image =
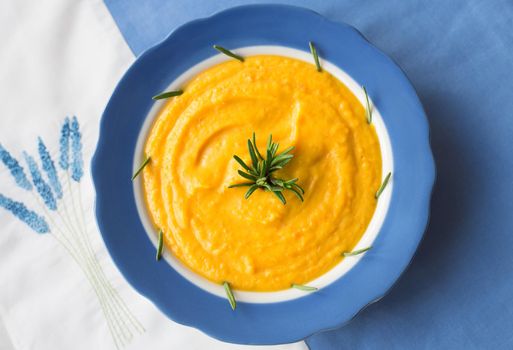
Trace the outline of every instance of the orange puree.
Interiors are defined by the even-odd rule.
[[[366,122],[365,109],[345,85],[327,72],[318,73],[314,65],[293,59],[279,56],[251,56],[243,63],[231,60],[203,71],[185,86],[183,95],[169,99],[159,114],[146,140],[145,153],[151,156],[151,163],[143,170],[143,183],[148,210],[155,225],[163,230],[165,247],[190,269],[216,283],[229,282],[235,290],[272,291],[289,288],[292,283],[305,284],[325,273],[342,260],[341,252],[352,250],[365,231],[376,208],[375,191],[380,186],[382,165],[379,141],[374,127]],[[281,178],[299,178],[299,185],[305,189],[305,202],[300,202],[290,190],[284,192],[288,204],[284,205],[272,194],[258,189],[248,200],[244,199],[245,188],[227,189],[228,185],[244,181],[236,172],[241,168],[232,157],[239,154],[249,165],[247,140],[256,131],[258,148],[265,151],[267,136],[272,133],[274,140],[280,143],[280,150],[295,145],[293,160],[275,175]]]

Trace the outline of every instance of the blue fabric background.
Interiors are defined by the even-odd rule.
[[[356,27],[373,43],[394,59],[403,68],[417,90],[426,110],[432,129],[432,144],[438,171],[438,178],[433,197],[431,221],[424,239],[412,264],[388,295],[379,302],[367,308],[345,327],[311,337],[307,342],[312,350],[351,349],[513,349],[513,158],[511,150],[513,135],[513,1],[452,0],[418,1],[391,0],[387,1],[303,0],[278,2],[308,7],[333,20],[346,22]],[[163,38],[172,30],[181,24],[229,7],[258,1],[228,0],[208,1],[104,0],[136,56]]]

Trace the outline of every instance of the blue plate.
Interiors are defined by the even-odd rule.
[[[391,287],[411,261],[428,222],[430,197],[435,177],[435,169],[429,142],[429,129],[423,108],[413,88],[400,68],[389,58],[366,41],[360,33],[348,25],[332,22],[309,10],[283,5],[252,5],[233,8],[204,19],[194,21],[180,27],[161,42],[141,55],[128,70],[116,88],[102,116],[99,140],[92,167],[93,178],[97,194],[96,205],[97,221],[107,247],[114,261],[130,284],[176,322],[197,328],[211,336],[223,341],[246,344],[276,344],[298,341],[319,331],[341,326],[368,304],[381,298]],[[338,66],[360,84],[366,86],[383,118],[391,141],[394,160],[393,191],[387,215],[372,249],[345,275],[321,290],[290,301],[264,304],[239,303],[235,313],[227,305],[227,300],[209,293],[195,286],[166,263],[154,263],[155,248],[145,232],[137,211],[131,177],[135,150],[139,132],[153,103],[151,96],[164,89],[183,72],[216,53],[211,47],[214,43],[229,48],[263,45],[279,45],[307,51],[310,40],[316,43],[323,58]]]

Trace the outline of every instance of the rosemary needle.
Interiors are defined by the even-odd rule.
[[[351,252],[343,252],[343,254],[342,254],[344,257],[355,256],[363,253],[371,249],[372,247],[373,246],[369,246],[369,247],[357,250],[355,250]]]
[[[316,49],[313,43],[310,40],[309,44],[310,50],[312,55],[313,55],[316,67],[318,72],[322,72],[322,68],[320,64],[318,54]]]
[[[236,301],[232,291],[229,283],[225,281],[224,283],[223,281],[223,285],[227,296],[232,310],[235,310],[236,308]]]
[[[224,48],[218,45],[213,45],[213,48],[226,55],[235,59],[239,60],[240,62],[244,62],[244,58],[241,56],[236,54],[231,51]]]
[[[131,179],[134,180],[140,173],[149,163],[151,159],[150,155],[149,157],[148,155],[141,165],[136,171],[133,175]]]
[[[391,176],[391,172],[389,172],[386,176],[383,182],[377,191],[375,195],[375,198],[378,199],[386,187],[388,183]]]
[[[161,258],[163,247],[163,232],[161,228],[159,231],[158,244],[156,256],[156,259],[158,262]]]
[[[183,90],[176,90],[172,91],[164,92],[162,93],[152,97],[153,100],[157,100],[164,99],[171,97],[178,96],[183,94]]]
[[[365,87],[363,85],[362,88],[364,92],[366,101],[366,119],[368,124],[371,124],[372,120],[372,110],[369,98],[369,96]]]
[[[318,288],[310,286],[298,284],[292,284],[291,287],[299,290],[310,292],[317,291],[318,289]]]

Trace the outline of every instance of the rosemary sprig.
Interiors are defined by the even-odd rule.
[[[298,284],[292,284],[291,287],[296,289],[309,292],[313,292],[318,290],[318,288],[310,286]]]
[[[148,155],[141,165],[136,171],[133,175],[131,179],[134,180],[140,173],[149,163],[151,159],[150,155],[149,157]]]
[[[342,254],[344,257],[355,256],[363,253],[373,248],[370,246],[365,248],[357,250],[356,250],[349,252],[343,252]]]
[[[253,132],[252,140],[247,140],[249,154],[251,159],[251,166],[248,166],[239,156],[235,155],[233,157],[241,166],[244,170],[238,170],[238,174],[249,181],[228,186],[228,188],[245,187],[250,187],[246,193],[244,198],[248,199],[258,188],[271,192],[284,204],[286,204],[286,200],[282,192],[286,190],[290,190],[303,202],[304,190],[297,184],[298,178],[287,180],[273,177],[274,172],[283,168],[294,156],[288,153],[295,147],[290,147],[277,155],[279,144],[272,141],[272,135],[269,136],[265,157],[260,152],[256,144],[256,136]]]
[[[236,308],[236,301],[232,291],[229,283],[225,281],[224,283],[223,281],[223,285],[227,296],[232,310],[235,310]]]
[[[372,120],[372,110],[370,102],[369,96],[365,87],[363,85],[362,88],[364,92],[366,101],[366,119],[368,124],[371,124]]]
[[[224,48],[218,45],[213,45],[213,48],[226,55],[235,59],[239,60],[240,62],[244,62],[244,58],[241,56],[236,54],[231,51]]]
[[[159,230],[158,245],[156,255],[156,259],[158,262],[161,258],[163,247],[163,233],[162,229]]]
[[[391,176],[391,172],[389,172],[386,176],[383,182],[375,194],[375,197],[377,200],[386,187],[388,183]]]
[[[313,55],[316,67],[318,72],[322,72],[322,68],[320,64],[318,54],[316,49],[313,43],[310,40],[309,44],[310,50],[312,55]]]

